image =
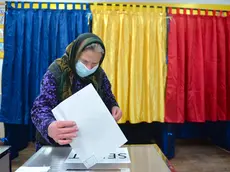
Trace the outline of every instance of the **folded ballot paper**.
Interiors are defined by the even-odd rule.
[[[90,168],[102,160],[102,157],[104,157],[110,153],[115,151],[127,142],[127,140],[109,111],[94,88],[92,84],[88,85],[61,103],[56,107],[52,111],[54,115],[57,120],[68,120],[75,121],[79,129],[77,136],[77,138],[73,139],[72,143],[70,144],[72,148],[78,155],[81,161],[86,167],[86,168]]]

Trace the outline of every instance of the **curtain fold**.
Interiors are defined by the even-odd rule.
[[[167,82],[166,105],[166,109],[165,122],[182,123],[186,121],[191,122],[220,121],[230,120],[230,109],[228,105],[230,104],[230,96],[229,92],[230,86],[230,80],[229,76],[230,68],[229,58],[230,54],[230,41],[229,36],[230,24],[230,15],[224,17],[215,15],[215,11],[213,11],[214,16],[210,16],[206,13],[205,15],[201,15],[199,10],[197,15],[180,14],[178,9],[176,14],[171,14],[170,29],[168,37],[168,67]]]
[[[35,98],[39,94],[40,82],[44,73],[51,62],[55,59],[62,56],[65,51],[65,47],[80,34],[85,32],[89,32],[89,20],[91,13],[89,9],[85,10],[69,10],[65,9],[61,10],[57,9],[56,10],[46,9],[38,9],[28,8],[27,9],[23,8],[23,2],[20,9],[17,4],[16,7],[12,7],[12,3],[9,2],[7,7],[5,29],[5,53],[3,65],[2,90],[3,93],[2,98],[2,104],[0,118],[0,122],[15,124],[28,124],[30,121],[30,109]]]
[[[123,116],[119,123],[124,123],[128,121],[131,123],[149,122],[157,121],[164,122],[164,103],[166,72],[166,13],[164,8],[136,7],[135,5],[132,7],[125,7],[121,5],[117,7],[114,6],[110,7],[105,5],[101,6],[94,5],[91,8],[93,16],[93,22],[92,31],[104,40],[107,52],[103,63],[103,67],[107,74],[112,84],[113,91],[123,112]]]

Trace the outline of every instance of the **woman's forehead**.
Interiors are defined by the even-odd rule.
[[[91,50],[85,50],[87,51],[83,51],[80,56],[80,59],[88,61],[94,63],[99,63],[100,59],[101,61],[102,55],[102,54],[98,52]]]

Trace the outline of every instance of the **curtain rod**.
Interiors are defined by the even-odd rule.
[[[140,4],[142,5],[138,4],[118,4],[114,3],[115,6],[119,6],[121,5],[125,7],[129,6],[131,7],[135,5],[135,7],[147,7],[147,6],[151,8],[158,7],[156,8],[160,8],[163,6],[159,5],[148,5],[144,4],[146,5],[142,4],[144,5]],[[229,10],[223,10],[207,9],[197,8],[189,7],[191,8],[181,7],[174,7],[166,6],[166,8],[179,9],[177,8],[182,9],[189,9],[187,10],[191,9],[195,10],[208,11],[214,11],[214,10],[219,12],[220,11],[226,12]],[[96,5],[100,6],[104,6],[104,4],[102,3],[97,3]],[[110,3],[106,3],[106,6],[111,6],[114,4]],[[90,5],[95,5],[94,3],[90,3]]]
[[[106,4],[123,5],[129,5],[144,6],[148,6],[152,7],[157,6],[161,7],[163,6],[169,8],[167,7],[178,8],[183,8],[193,9],[208,10],[215,10],[230,11],[230,5],[212,4],[196,4],[188,3],[190,4],[185,4],[179,3],[181,4],[175,3],[154,3],[134,2],[110,2],[104,3],[97,2],[93,3],[89,3],[92,5],[101,5]]]
[[[179,9],[177,8],[181,9],[185,9],[189,10],[190,9],[195,10],[208,11],[215,11],[220,12],[220,11],[224,12],[228,12],[228,10],[222,10],[208,9],[194,8],[187,8],[173,7],[166,7],[168,10],[170,8],[175,9]]]
[[[142,4],[125,4],[111,3],[106,3],[106,6],[113,6],[113,4],[116,6],[123,6],[127,7],[128,6],[133,7],[131,6],[140,7],[145,7],[149,6],[149,7],[153,8],[158,5],[154,5]],[[93,3],[90,3],[90,5],[93,5],[104,6],[105,3],[95,3],[97,4]],[[160,4],[159,7],[161,7]]]
[[[204,4],[179,4],[167,3],[169,4],[161,3],[140,3],[134,2],[130,3],[124,2],[110,2],[104,3],[97,2],[93,3],[84,3],[82,4],[86,4],[102,6],[106,5],[107,6],[111,6],[115,5],[116,6],[120,6],[120,5],[125,7],[128,6],[133,7],[131,6],[140,7],[146,7],[155,8],[153,7],[161,8],[163,7],[176,9],[178,8],[183,9],[187,9],[202,10],[214,11],[212,10],[221,11],[230,11],[230,5],[222,5]],[[83,3],[79,3],[61,2],[32,2],[32,3],[39,4],[37,3],[48,4],[46,3],[53,4],[81,4]],[[31,3],[31,2],[14,1],[12,1],[12,3],[16,3],[14,2],[21,3]]]

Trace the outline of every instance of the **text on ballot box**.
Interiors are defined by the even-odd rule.
[[[119,148],[115,151],[117,152],[111,153],[107,156],[106,157],[102,157],[100,161],[97,163],[102,164],[127,164],[131,163],[129,153],[127,148]],[[72,163],[81,164],[82,162],[79,157],[77,153],[74,152],[74,150],[72,150],[66,160],[65,163]]]

